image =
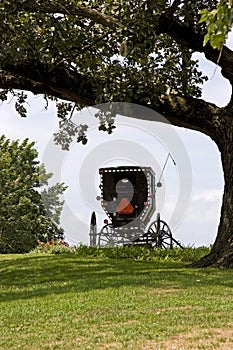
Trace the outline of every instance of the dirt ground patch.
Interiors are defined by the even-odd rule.
[[[147,342],[141,350],[203,350],[229,350],[233,349],[233,324],[229,328],[223,329],[208,329],[204,330],[196,329],[189,333],[180,334],[160,343],[154,342]]]

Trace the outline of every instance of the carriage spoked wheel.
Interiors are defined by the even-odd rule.
[[[182,247],[179,242],[175,240],[172,236],[171,230],[167,223],[160,219],[160,215],[158,213],[156,221],[152,222],[152,223],[149,227],[147,232],[148,234],[151,238],[154,243],[153,244],[154,247],[159,248],[167,249],[171,249],[175,246],[179,246],[181,249]]]
[[[100,247],[103,246],[115,246],[120,244],[121,242],[122,244],[122,237],[119,236],[114,228],[112,224],[105,224],[107,225],[103,226],[99,234],[98,246]]]

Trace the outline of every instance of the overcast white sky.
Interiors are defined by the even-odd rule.
[[[171,152],[176,161],[176,166],[169,160],[163,178],[163,187],[157,194],[157,211],[161,212],[162,218],[170,224],[174,237],[186,245],[208,245],[214,242],[216,235],[219,218],[223,188],[223,178],[220,157],[217,147],[212,140],[201,133],[179,128],[170,127],[175,144],[174,148],[166,139],[166,136],[160,136],[166,132],[166,127],[158,126],[158,123],[136,120],[129,118],[119,117],[116,130],[113,135],[100,134],[97,130],[91,110],[78,117],[79,122],[83,117],[90,119],[92,126],[88,134],[89,140],[88,145],[73,144],[69,152],[64,152],[51,146],[52,134],[57,130],[58,124],[55,114],[55,108],[51,105],[46,112],[43,107],[44,103],[42,98],[31,96],[29,102],[27,119],[20,118],[14,110],[14,105],[5,103],[0,106],[0,134],[4,134],[11,139],[23,139],[28,137],[35,142],[41,158],[46,164],[47,168],[55,173],[55,179],[66,182],[69,186],[65,196],[66,203],[62,218],[62,224],[65,228],[66,238],[70,243],[89,243],[89,223],[92,210],[97,211],[98,229],[101,228],[104,215],[99,203],[94,201],[98,193],[98,167],[120,164],[135,164],[151,166],[155,169],[158,178],[168,152]],[[203,86],[203,98],[220,106],[226,105],[229,100],[231,92],[230,85],[221,75],[219,68],[204,59],[201,54],[195,54],[200,60],[200,66],[204,73],[212,78]],[[233,35],[228,40],[228,46],[233,47]],[[182,205],[182,196],[186,197]],[[186,159],[183,163],[182,159]]]

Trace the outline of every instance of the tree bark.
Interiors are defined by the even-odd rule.
[[[161,104],[156,110],[162,114],[174,125],[200,131],[213,139],[217,145],[221,155],[225,186],[222,201],[221,216],[216,239],[210,253],[199,261],[192,264],[193,267],[206,267],[210,266],[215,267],[233,268],[233,161],[232,156],[233,134],[233,99],[226,108],[220,108],[204,101],[192,98],[184,98],[177,96],[166,96],[161,98]]]
[[[18,88],[27,90],[37,94],[42,93],[60,98],[66,100],[75,102],[81,105],[94,105],[96,96],[94,90],[94,86],[99,84],[92,79],[66,67],[67,66],[61,64],[60,66],[50,65],[38,61],[26,60],[17,65],[5,64],[5,71],[0,71],[0,78],[1,88]],[[20,83],[23,85],[20,87]]]
[[[233,134],[233,98],[228,106],[217,110],[206,108],[206,113],[202,114],[206,121],[206,127],[203,127],[203,123],[198,124],[201,118],[196,119],[190,115],[193,120],[193,123],[188,117],[188,125],[190,121],[192,126],[186,125],[192,129],[198,130],[211,137],[218,146],[221,156],[225,184],[223,197],[222,201],[221,216],[216,239],[210,253],[199,261],[191,265],[194,267],[214,267],[233,268],[233,177],[233,163],[232,156]],[[157,33],[166,33],[173,38],[181,45],[196,51],[204,53],[206,58],[214,63],[218,64],[222,69],[221,73],[233,85],[233,51],[223,45],[221,55],[218,50],[215,50],[208,44],[203,48],[203,36],[183,24],[178,22],[165,12],[161,16]],[[168,120],[176,125],[181,126],[174,117],[170,118],[167,116]],[[202,105],[202,102],[197,102],[196,108],[199,112]],[[183,116],[185,120],[185,112]]]
[[[194,267],[205,267],[209,266],[216,267],[233,268],[233,195],[233,167],[232,156],[233,134],[233,125],[232,110],[229,110],[229,114],[224,114],[224,120],[220,128],[222,133],[217,142],[221,155],[225,184],[221,212],[221,216],[217,236],[211,251],[210,254],[204,257],[199,261],[191,265]]]

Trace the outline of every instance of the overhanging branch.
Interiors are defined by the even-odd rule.
[[[43,94],[49,95],[62,99],[73,100],[71,99],[73,98],[69,99],[70,93],[69,94],[64,91],[59,91],[47,85],[47,84],[36,82],[32,80],[24,78],[20,76],[15,75],[8,73],[6,74],[1,71],[0,72],[0,85],[1,89],[12,90],[20,90],[29,91],[33,93],[34,95]],[[75,95],[75,101],[81,105],[85,105],[85,103],[86,99],[84,99],[80,98]]]
[[[59,98],[75,102],[82,105],[91,105],[95,104],[94,84],[93,79],[87,77],[72,70],[72,71],[64,66],[55,67],[44,64],[40,62],[32,61],[29,60],[15,66],[11,65],[6,65],[6,71],[0,71],[0,84],[1,88],[17,89],[30,91],[36,94],[42,93],[45,94],[52,95]]]
[[[157,105],[155,108],[157,112],[161,114],[172,124],[176,126],[183,127],[201,132],[216,140],[216,136],[221,133],[220,126],[222,122],[223,114],[223,108],[220,108],[213,104],[205,101],[204,100],[191,97],[184,97],[176,95],[162,95],[158,100]]]
[[[219,51],[214,49],[208,44],[203,47],[203,35],[186,26],[186,25],[173,18],[173,11],[180,4],[180,0],[175,0],[171,6],[164,12],[160,15],[159,26],[155,20],[155,27],[154,29],[158,34],[165,33],[172,37],[178,44],[198,52],[203,52],[207,59],[218,65],[222,68],[222,75],[226,78],[233,84],[233,51],[224,45],[219,62]],[[75,5],[67,1],[60,2],[45,0],[38,0],[33,2],[29,0],[15,0],[14,4],[17,9],[20,10],[37,13],[46,13],[55,14],[60,13],[87,18],[106,27],[116,30],[122,28],[122,24],[113,17],[108,16],[101,12],[87,7]]]
[[[17,89],[30,91],[35,94],[43,94],[52,95],[56,97],[83,105],[95,105],[96,101],[96,94],[90,79],[77,73],[71,76],[70,72],[64,68],[56,68],[52,72],[45,66],[39,71],[37,66],[33,68],[32,62],[28,62],[21,67],[20,75],[17,75],[13,67],[9,73],[0,71],[0,84],[1,88],[10,89]],[[202,132],[214,139],[219,132],[219,128],[224,114],[223,109],[216,106],[203,100],[191,97],[184,97],[177,95],[162,95],[155,101],[155,105],[145,106],[155,110],[166,118],[172,124],[180,127],[184,127]],[[140,105],[140,100],[132,102]],[[122,102],[118,100],[114,102]]]
[[[27,61],[20,65],[14,66],[8,66],[8,72],[0,72],[0,85],[2,88],[17,89],[30,91],[35,94],[43,94],[52,95],[56,97],[83,105],[92,105],[96,104],[96,89],[100,82],[94,82],[92,77],[85,76],[74,71],[70,71],[65,67],[56,67],[52,68],[45,64],[38,62]],[[164,116],[169,122],[177,126],[184,127],[202,132],[214,139],[218,132],[218,128],[222,120],[223,109],[216,106],[203,100],[191,97],[184,97],[177,95],[162,95],[156,99],[154,106],[148,106]],[[131,101],[140,105],[140,98],[136,101]],[[115,102],[125,102],[117,100]]]
[[[95,22],[107,27],[114,29],[120,27],[120,23],[115,19],[104,14],[94,9],[88,8],[90,7],[79,6],[67,1],[57,1],[39,0],[35,1],[27,0],[21,1],[23,0],[14,0],[14,5],[18,10],[23,11],[21,10],[36,13],[58,14],[58,13],[76,16],[87,18],[92,20]]]
[[[166,33],[171,37],[179,44],[185,47],[192,49],[193,51],[200,52],[204,53],[206,58],[214,63],[219,65],[222,69],[222,75],[226,78],[233,84],[233,51],[224,45],[222,50],[221,57],[218,63],[219,55],[219,51],[213,48],[208,44],[205,46],[203,46],[203,36],[199,33],[195,32],[193,29],[188,27],[174,19],[170,16],[165,13],[160,16],[159,25],[157,29],[157,34]]]

